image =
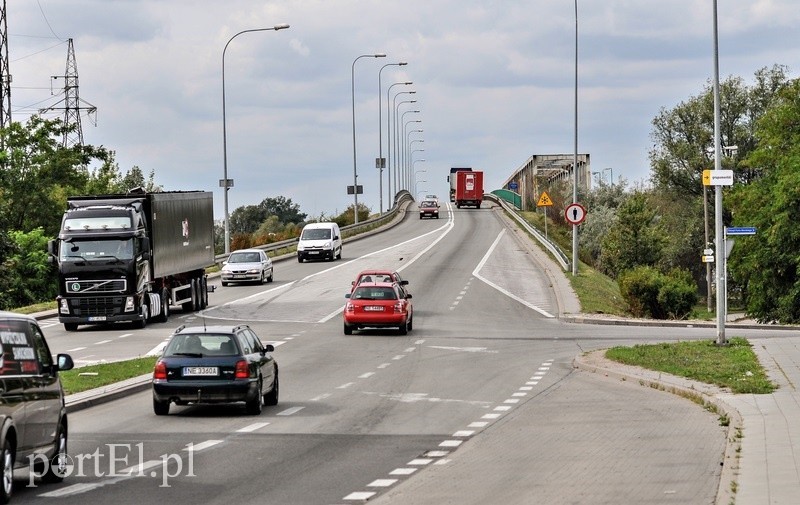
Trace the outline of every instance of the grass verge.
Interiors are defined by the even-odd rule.
[[[104,386],[152,372],[157,356],[147,356],[124,361],[96,364],[77,368],[59,373],[66,394],[73,394]]]
[[[673,343],[664,343],[648,345],[638,345],[631,347],[615,347],[606,351],[606,357],[618,362],[664,372],[730,389],[734,393],[769,394],[777,388],[767,377],[748,341],[743,338],[731,338],[728,345],[718,346],[714,341],[692,341]]]

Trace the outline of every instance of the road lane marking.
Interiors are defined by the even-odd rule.
[[[353,382],[350,382],[336,387],[336,389],[344,389],[348,388],[354,384]]]
[[[506,229],[503,229],[499,234],[484,256],[476,267],[472,273],[476,278],[510,298],[530,308],[548,318],[555,318],[555,316],[527,301],[517,296],[505,289],[480,275],[480,271],[496,248],[500,240],[505,233]]]
[[[92,345],[99,345],[108,343],[112,341],[112,340],[108,339],[110,340],[104,340],[96,342]]]
[[[416,472],[417,468],[398,468],[393,470],[388,474],[393,475],[410,475],[415,472]]]
[[[278,413],[277,415],[282,416],[289,416],[295,414],[305,408],[303,407],[293,407]]]
[[[374,481],[367,485],[367,487],[389,487],[399,481],[397,480],[399,479],[378,479]]]
[[[312,401],[320,401],[328,398],[332,395],[329,393],[325,393],[311,399],[309,400]]]
[[[357,501],[366,501],[378,493],[372,492],[353,492],[343,498],[344,500]]]
[[[364,379],[369,378],[374,375],[375,375],[375,372],[367,372],[357,377],[360,379]]]
[[[242,433],[247,433],[255,431],[266,426],[270,424],[269,422],[258,422],[260,423],[255,423],[244,427],[237,430],[235,431]]]
[[[223,440],[216,440],[212,439],[196,444],[188,444],[190,445],[182,450],[186,451],[190,450],[194,452],[198,452],[203,450],[214,446],[219,444],[223,442]]]

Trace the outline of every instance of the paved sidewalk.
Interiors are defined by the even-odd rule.
[[[602,350],[576,357],[575,366],[584,370],[603,374],[614,380],[638,381],[642,386],[655,388],[690,397],[698,397],[730,418],[728,442],[716,505],[771,505],[800,503],[800,392],[796,389],[800,381],[800,346],[795,338],[789,336],[749,340],[770,378],[780,387],[776,392],[769,395],[733,394],[716,387],[661,373],[624,365],[605,359]]]

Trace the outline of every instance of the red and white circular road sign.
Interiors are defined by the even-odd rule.
[[[581,205],[577,203],[574,203],[565,208],[565,217],[568,222],[574,225],[577,225],[582,223],[586,217],[586,209]]]

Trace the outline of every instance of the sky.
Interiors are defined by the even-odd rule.
[[[6,9],[13,120],[24,122],[33,113],[54,106],[45,116],[62,118],[68,39],[73,39],[82,107],[96,107],[96,114],[81,113],[84,143],[113,150],[122,173],[136,165],[167,190],[213,190],[216,220],[224,217],[224,198],[219,183],[225,172],[235,185],[229,192],[229,211],[282,195],[311,217],[338,215],[355,201],[346,191],[356,175],[365,192],[357,197],[375,213],[389,205],[387,170],[383,171],[382,194],[375,162],[379,153],[399,159],[390,144],[411,145],[412,193],[447,195],[449,167],[465,166],[484,171],[486,190],[496,189],[533,154],[572,154],[575,140],[575,1],[565,0],[112,0],[10,0]],[[713,77],[713,0],[577,0],[578,62],[578,152],[591,155],[591,169],[606,179],[646,185],[650,177],[651,122],[663,107],[669,109],[698,94]],[[750,85],[756,70],[782,63],[794,79],[800,69],[800,11],[795,0],[718,0],[719,77],[740,76]],[[237,33],[286,23],[289,29]],[[401,118],[399,129],[387,122],[387,114]]]

